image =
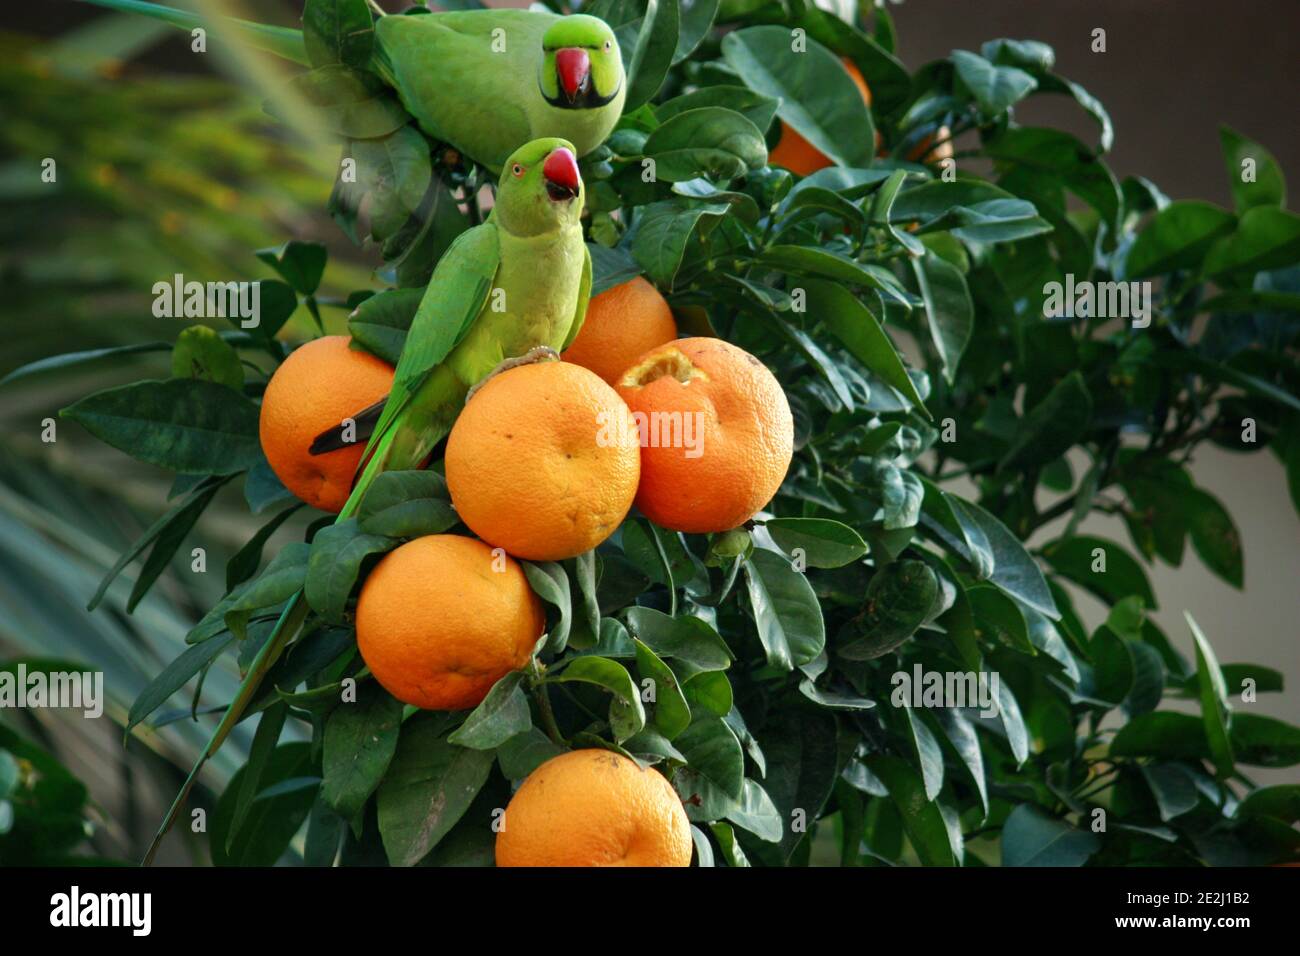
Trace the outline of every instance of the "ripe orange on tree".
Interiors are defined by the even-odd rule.
[[[276,370],[264,391],[259,420],[260,443],[270,466],[282,483],[301,500],[324,511],[339,512],[351,491],[354,475],[364,450],[365,442],[314,456],[308,451],[315,437],[389,394],[395,369],[370,353],[351,349],[348,336],[325,336],[311,341],[296,349]]]
[[[648,518],[667,529],[699,533],[725,531],[741,525],[772,498],[786,475],[793,453],[793,420],[787,399],[777,380],[760,360],[726,341],[706,336],[678,340],[648,352],[626,371],[618,383],[618,391],[645,430],[641,440],[641,480],[635,503]]]
[[[833,161],[822,153],[792,127],[782,121],[780,137],[768,157],[769,164],[781,166],[800,176],[805,176],[820,169],[833,165]],[[872,97],[870,89],[858,68],[848,58],[842,58],[843,64],[858,88],[864,102],[869,109],[872,104]],[[880,146],[880,133],[876,131],[876,147]]]
[[[545,615],[519,564],[480,541],[464,536],[444,534],[419,537],[388,553],[369,574],[362,588],[356,615],[357,644],[363,659],[380,684],[398,700],[426,709],[457,710],[476,707],[499,678],[526,665],[545,626]]]
[[[576,339],[562,355],[563,360],[591,370],[612,385],[626,368],[643,353],[677,337],[677,327],[669,304],[653,285],[642,276],[610,288],[591,298],[583,325]]]
[[[609,537],[625,517],[636,493],[641,466],[635,426],[623,399],[593,372],[568,362],[547,361],[511,368],[488,380],[468,401],[448,437],[445,459],[447,485],[460,518],[479,538],[516,556],[537,561],[565,559],[586,552]]]
[[[568,866],[689,867],[692,853],[690,826],[680,799],[666,779],[654,769],[643,769],[626,757],[605,749],[583,749],[562,754],[545,762],[528,776],[507,806],[495,846],[496,866]]]

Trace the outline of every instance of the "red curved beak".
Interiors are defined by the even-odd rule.
[[[590,75],[590,62],[587,52],[580,48],[564,48],[556,51],[556,66],[559,82],[570,103],[574,100],[581,89],[587,85]]]
[[[556,187],[551,192],[553,199],[559,193],[566,198],[571,198],[577,195],[580,187],[580,177],[576,158],[568,148],[560,147],[550,153],[543,165],[543,175],[549,186]]]

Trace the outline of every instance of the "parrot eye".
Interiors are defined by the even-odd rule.
[[[512,166],[512,174],[517,178],[523,177],[524,172],[524,168],[519,164],[517,163]]]
[[[607,39],[604,43],[604,51],[608,52],[612,49],[612,42]]]

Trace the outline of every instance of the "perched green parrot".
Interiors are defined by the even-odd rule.
[[[493,171],[500,170],[511,152],[523,142],[541,136],[559,136],[572,142],[579,157],[601,145],[619,119],[627,91],[618,40],[604,21],[585,15],[564,16],[529,10],[499,9],[442,13],[423,16],[385,16],[377,22],[376,70],[396,89],[406,108],[431,137],[451,144]]]
[[[340,523],[353,515],[374,479],[385,471],[417,468],[451,427],[472,389],[495,373],[511,366],[554,357],[576,337],[586,314],[592,271],[579,220],[585,196],[572,143],[549,137],[528,142],[508,156],[491,213],[483,224],[460,235],[439,261],[411,325],[396,370],[392,391],[385,401],[354,416],[358,438],[371,431],[354,489],[336,520]],[[288,600],[277,623],[253,658],[237,693],[170,808],[144,859],[150,864],[161,839],[174,822],[207,759],[221,746],[257,693],[263,679],[307,618],[308,607],[301,589]],[[338,447],[340,428],[321,434],[311,448],[315,453]]]
[[[554,136],[570,141],[581,158],[602,143],[619,119],[627,91],[619,45],[612,29],[600,18],[579,14],[563,16],[541,10],[483,9],[412,15],[383,15],[375,21],[375,43],[369,68],[391,85],[425,132],[497,173],[513,150],[537,137]],[[229,18],[228,25],[249,44],[301,64],[309,65],[302,31]],[[140,0],[85,0],[91,4],[155,17],[187,30],[205,23],[194,13]]]
[[[352,416],[357,440],[370,436],[353,492],[340,513],[340,521],[353,513],[375,477],[384,471],[416,468],[449,431],[472,388],[498,370],[557,354],[574,340],[584,320],[590,292],[592,268],[579,221],[585,195],[572,143],[547,137],[527,143],[508,156],[491,213],[483,224],[460,235],[439,261],[412,322],[396,369],[393,388],[387,399]],[[342,426],[320,434],[310,449],[316,455],[342,447]]]

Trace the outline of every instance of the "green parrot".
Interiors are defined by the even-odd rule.
[[[571,142],[580,158],[602,144],[619,119],[627,92],[624,67],[615,33],[603,20],[584,14],[562,16],[541,10],[483,9],[423,14],[380,16],[375,23],[375,43],[369,67],[393,88],[424,131],[498,174],[514,149],[537,137],[556,136]],[[304,65],[309,65],[302,31],[229,18],[229,26],[249,44]],[[85,0],[95,5],[152,16],[187,30],[206,21],[192,13],[140,0]]]
[[[369,431],[369,439],[354,488],[337,519],[340,523],[353,515],[374,479],[386,470],[417,469],[440,439],[446,435],[473,389],[497,372],[516,365],[554,357],[576,337],[585,317],[591,284],[592,266],[579,223],[585,194],[572,144],[556,137],[527,142],[508,157],[491,213],[483,224],[460,235],[439,261],[407,334],[389,397],[354,417],[358,441]],[[143,860],[151,864],[160,842],[177,817],[204,764],[222,744],[256,696],[261,683],[306,619],[308,607],[301,589],[288,600],[276,624],[255,655],[236,694],[172,804]],[[336,447],[341,427],[321,434],[311,448],[315,453]]]
[[[591,287],[592,267],[579,222],[585,194],[572,144],[556,137],[532,140],[509,155],[499,182],[495,205],[484,223],[459,235],[439,261],[412,322],[396,369],[393,388],[387,399],[353,415],[354,440],[370,437],[352,493],[339,515],[340,521],[353,514],[375,476],[385,471],[417,468],[449,430],[472,389],[496,371],[557,355],[574,340],[584,320]],[[310,449],[315,455],[344,446],[340,425],[319,435]]]
[[[586,155],[605,140],[620,116],[627,91],[619,46],[611,27],[590,15],[563,16],[530,10],[496,9],[381,18],[376,25],[376,69],[397,91],[407,109],[429,136],[453,145],[494,172],[500,170],[510,152],[523,142],[538,136],[561,136],[574,144],[578,156]]]

